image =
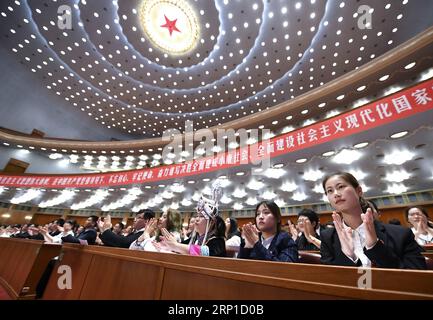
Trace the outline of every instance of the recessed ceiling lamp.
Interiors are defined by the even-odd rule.
[[[362,153],[358,151],[354,150],[346,149],[344,149],[341,151],[333,157],[333,161],[336,163],[341,164],[346,164],[348,165],[360,159],[362,155]]]
[[[354,145],[354,148],[359,149],[363,148],[367,146],[368,146],[369,143],[367,142],[361,142],[363,143],[359,143]]]
[[[416,62],[412,62],[412,63],[407,64],[404,68],[407,70],[413,68],[416,64]]]
[[[237,172],[236,174],[237,176],[241,176],[245,175],[245,172]]]
[[[273,201],[280,207],[280,208],[286,206],[287,204],[283,199],[279,198]]]
[[[304,163],[308,160],[305,158],[300,158],[302,159],[298,159],[297,158],[296,163]]]
[[[364,171],[353,169],[349,169],[348,171],[354,176],[358,179],[356,180],[363,180],[367,175]]]
[[[408,133],[408,131],[403,131],[395,133],[390,136],[392,139],[396,139],[406,136]]]
[[[172,192],[177,193],[183,193],[186,189],[184,185],[180,184],[173,184],[170,189],[171,189]]]
[[[335,154],[335,151],[327,151],[329,152],[325,152],[321,155],[327,157],[331,156]]]

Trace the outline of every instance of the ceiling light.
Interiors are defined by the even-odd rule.
[[[416,62],[412,62],[412,63],[407,64],[404,68],[407,70],[410,69],[416,65]]]
[[[398,182],[398,183],[406,180],[410,178],[410,174],[404,170],[396,170],[394,171],[386,174],[386,175],[384,179],[390,182]]]
[[[282,177],[285,173],[285,170],[284,170],[280,168],[268,168],[264,173],[265,176],[272,179],[278,179]]]
[[[285,165],[282,163],[277,164],[273,165],[273,169],[274,168],[278,169],[283,167]]]
[[[333,160],[335,163],[342,164],[346,164],[348,165],[360,159],[362,155],[362,153],[358,151],[354,150],[346,149],[341,150],[338,154],[334,156]]]
[[[228,197],[225,195],[223,195],[220,200],[220,202],[224,204],[228,204],[228,203],[232,202],[232,199]]]
[[[187,189],[183,186],[185,185],[179,184],[173,184],[170,188],[172,192],[178,193],[182,193]]]
[[[325,152],[321,155],[327,157],[331,156],[335,154],[335,151],[327,151],[329,152]]]
[[[403,132],[398,132],[393,134],[390,136],[392,139],[396,139],[406,136],[408,133],[408,131],[401,131]]]
[[[302,159],[297,159],[296,162],[299,163],[304,163],[308,160],[305,158],[300,158]]]
[[[285,207],[287,204],[283,199],[279,198],[273,201],[277,204],[277,206],[281,208],[281,207]]]
[[[362,180],[368,175],[365,172],[365,171],[358,170],[354,169],[349,169],[348,171],[354,176],[358,179],[356,180]]]
[[[236,203],[233,205],[233,209],[236,210],[241,210],[243,209],[243,205],[240,203]]]
[[[247,194],[244,189],[241,189],[237,188],[232,194],[233,197],[238,198],[244,198]]]
[[[237,176],[241,176],[245,175],[245,172],[237,172],[236,174]]]
[[[298,187],[298,185],[293,182],[284,182],[280,188],[280,190],[284,191],[285,192],[291,192],[297,189]]]
[[[388,185],[388,187],[386,191],[387,193],[400,195],[401,194],[407,191],[408,189],[405,185],[401,184],[391,184],[393,185]]]
[[[355,145],[354,144],[354,148],[359,149],[363,148],[367,146],[368,146],[369,143],[367,142],[361,142],[363,143],[359,143]]]
[[[63,157],[63,155],[58,153],[52,153],[54,154],[50,154],[49,157],[49,158],[54,160],[59,159]]]
[[[318,170],[317,170],[311,169],[313,170],[306,171],[303,176],[304,180],[309,181],[316,181],[320,179],[324,176],[324,173],[322,171]]]
[[[387,80],[389,77],[389,75],[385,75],[381,77],[380,76],[379,81],[382,81],[380,82]]]
[[[183,199],[181,203],[182,206],[187,207],[191,206],[192,202],[191,201],[187,199]]]
[[[313,189],[314,192],[319,194],[323,194],[324,192],[323,186],[319,184],[316,184]]]
[[[277,197],[277,194],[272,191],[269,191],[267,190],[261,195],[263,199],[267,200],[271,200]]]
[[[265,185],[263,182],[259,181],[252,179],[254,180],[252,180],[247,184],[247,188],[253,190],[259,190],[266,186]]]
[[[252,206],[256,205],[258,202],[257,198],[255,197],[249,197],[245,202],[247,205]]]
[[[411,152],[407,150],[396,150],[386,155],[385,156],[383,161],[387,164],[390,165],[394,164],[396,165],[400,165],[412,159],[415,155]]]
[[[295,192],[292,197],[293,200],[296,201],[302,201],[306,199],[307,199],[307,195],[305,193],[301,192]]]

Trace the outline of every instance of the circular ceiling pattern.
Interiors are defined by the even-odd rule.
[[[161,136],[164,130],[172,128],[184,131],[184,120],[194,120],[194,130],[213,126],[238,119],[266,109],[301,95],[361,66],[414,36],[433,22],[428,10],[417,10],[418,2],[405,0],[390,2],[364,1],[371,9],[373,28],[359,29],[358,1],[298,1],[184,0],[76,1],[10,1],[2,1],[0,16],[5,46],[43,80],[44,86],[96,121],[109,128],[117,128],[136,136],[149,137]],[[71,19],[71,28],[58,28],[60,19]],[[59,13],[59,5],[68,5],[69,9]],[[416,22],[408,18],[416,13]]]
[[[180,0],[173,1],[161,0],[143,0],[140,10],[140,18],[141,26],[145,34],[155,46],[159,47],[164,54],[170,54],[174,55],[187,53],[194,48],[197,44],[199,36],[199,25],[195,14],[186,1]],[[160,23],[164,20],[164,24]]]

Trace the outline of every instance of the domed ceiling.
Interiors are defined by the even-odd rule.
[[[99,124],[143,137],[159,137],[165,129],[174,128],[184,132],[184,120],[194,120],[194,129],[206,128],[244,117],[261,111],[298,96],[322,85],[370,61],[409,39],[431,25],[433,21],[431,1],[321,1],[312,0],[306,1],[271,0],[264,1],[224,0],[213,1],[197,0],[62,1],[23,0],[8,1],[0,3],[1,44],[41,79],[48,94],[55,94],[66,100],[73,108],[80,110]]]

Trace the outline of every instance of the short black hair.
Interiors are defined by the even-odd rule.
[[[379,215],[380,213],[380,211],[376,203],[372,200],[367,200],[367,203],[372,206],[374,207],[370,209],[374,209]]]
[[[99,219],[99,217],[94,215],[92,215],[88,217],[91,218],[92,222],[96,225],[94,226],[97,226],[97,223]]]
[[[63,227],[63,226],[65,222],[66,221],[62,218],[58,218],[60,219],[55,220],[54,224],[55,223],[59,226]]]
[[[401,225],[401,223],[399,219],[395,218],[391,219],[388,221],[388,224]]]
[[[314,211],[310,209],[303,209],[298,213],[298,217],[303,216],[307,217],[313,225],[314,221],[316,223],[315,227],[317,228],[319,225],[319,218],[318,214]]]
[[[139,211],[135,214],[137,215],[140,214],[144,214],[143,215],[144,220],[150,220],[150,219],[155,217],[155,212],[153,210],[149,209],[143,209]]]
[[[123,223],[124,222],[119,222],[116,224],[119,224],[121,230],[123,230],[125,226]]]

